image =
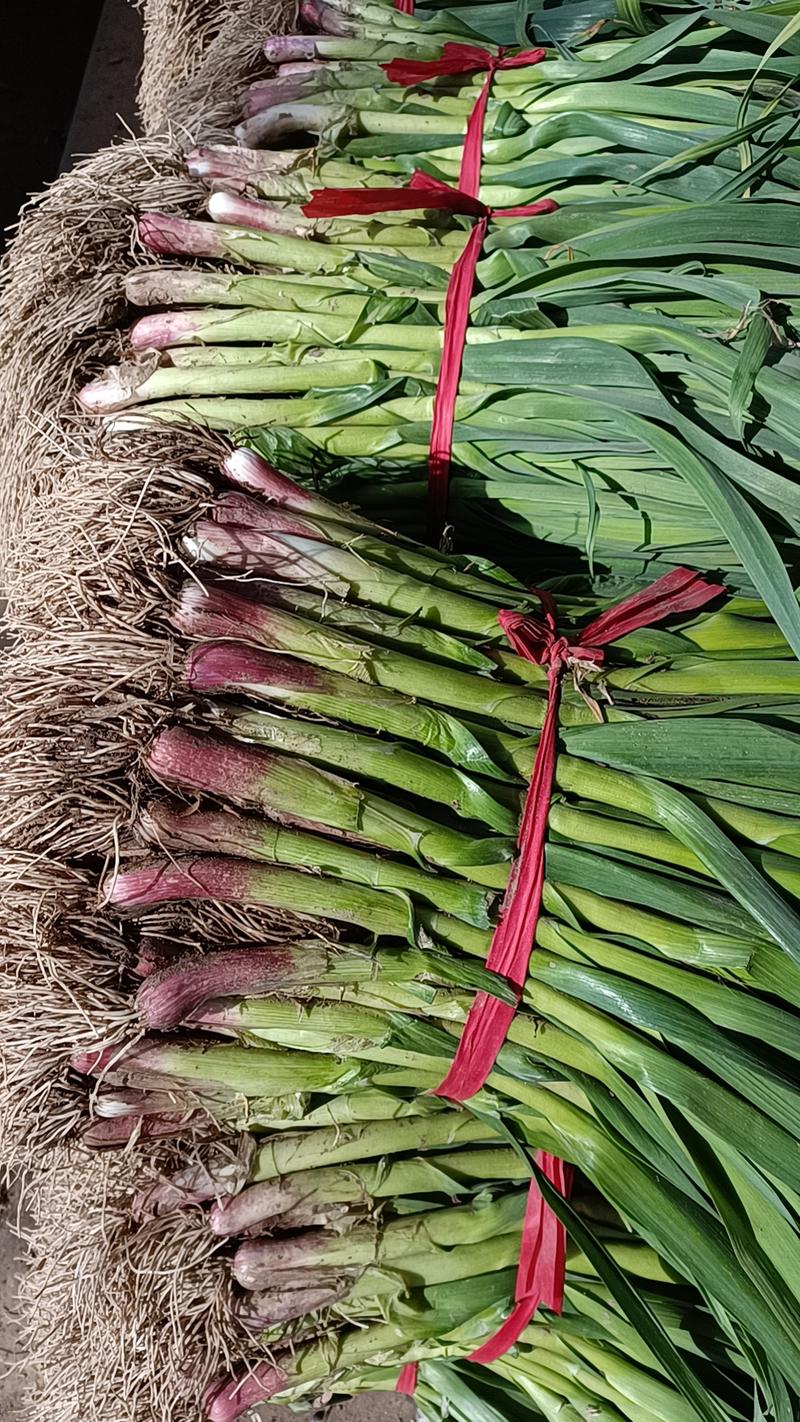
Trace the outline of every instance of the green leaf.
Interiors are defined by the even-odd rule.
[[[744,418],[753,396],[757,376],[765,361],[772,343],[772,330],[762,311],[756,311],[750,320],[731,384],[729,398],[729,410],[738,438],[743,439]]]
[[[625,1316],[657,1359],[672,1382],[703,1422],[730,1422],[729,1414],[712,1394],[708,1392],[697,1375],[674,1345],[643,1296],[632,1284],[582,1218],[551,1184],[537,1165],[531,1162],[531,1172],[546,1202],[566,1229],[571,1239],[582,1251],[606,1286]]]
[[[751,915],[754,919],[796,962],[800,963],[800,917],[783,899],[735,844],[703,810],[678,790],[661,782],[641,777],[637,782],[644,790],[652,807],[654,818],[696,854],[716,878]]]
[[[581,467],[580,472],[586,489],[588,509],[586,543],[585,551],[590,579],[595,577],[594,557],[599,519],[599,507],[593,482],[589,473],[585,468]]]

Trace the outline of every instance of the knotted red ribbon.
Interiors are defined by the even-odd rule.
[[[469,308],[478,260],[490,221],[495,212],[474,195],[460,188],[453,188],[426,173],[415,171],[407,188],[317,189],[302,210],[308,217],[330,217],[361,214],[370,215],[388,211],[440,210],[476,218],[463,250],[453,266],[446,293],[441,362],[433,406],[428,462],[428,513],[430,542],[438,544],[447,519],[448,492],[455,410],[469,319]],[[533,216],[556,211],[557,205],[552,199],[543,199],[531,204],[497,210],[501,216]]]
[[[501,611],[497,617],[517,655],[547,668],[548,683],[547,707],[522,816],[517,854],[487,958],[487,967],[504,977],[513,988],[518,1002],[525,982],[539,918],[545,871],[545,842],[557,753],[558,714],[563,673],[571,667],[578,674],[601,666],[604,646],[629,633],[675,614],[695,610],[723,592],[721,585],[709,583],[694,571],[677,567],[646,589],[619,602],[581,629],[579,642],[571,643],[558,631],[553,598],[545,591],[536,591],[543,610],[542,619],[514,611]],[[515,1343],[540,1304],[560,1312],[563,1297],[566,1238],[563,1228],[532,1181],[524,1223],[513,1312],[492,1338],[471,1356],[474,1362],[491,1362]],[[489,1077],[517,1009],[483,992],[473,1000],[451,1067],[434,1094],[462,1103],[479,1091]],[[571,1169],[555,1157],[542,1153],[538,1162],[549,1180],[565,1195],[571,1186]]]
[[[477,46],[450,41],[444,47],[440,58],[428,61],[395,59],[381,66],[391,82],[412,87],[437,77],[486,71],[486,77],[469,117],[464,140],[458,187],[464,192],[477,197],[479,190],[485,116],[493,77],[496,71],[532,66],[542,61],[546,55],[546,49],[540,48],[524,51],[511,55],[501,48],[497,54]]]

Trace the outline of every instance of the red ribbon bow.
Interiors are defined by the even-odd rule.
[[[603,660],[603,646],[637,629],[676,614],[698,608],[724,591],[720,585],[712,584],[690,569],[676,568],[649,587],[611,607],[582,630],[580,644],[571,644],[558,633],[554,603],[549,593],[537,591],[545,615],[540,619],[517,612],[501,611],[497,617],[517,655],[547,668],[548,686],[547,706],[527,793],[518,839],[518,852],[487,958],[487,967],[505,977],[519,997],[525,981],[539,914],[544,874],[544,847],[555,766],[561,679],[565,666],[596,666]],[[483,992],[474,998],[452,1065],[435,1093],[463,1102],[484,1086],[517,1009]]]
[[[558,712],[564,668],[596,666],[603,660],[602,647],[634,630],[679,613],[695,610],[724,591],[691,570],[677,567],[648,588],[619,602],[582,629],[580,642],[572,645],[558,631],[553,600],[547,592],[537,591],[543,610],[543,618],[502,610],[497,618],[517,654],[548,669],[548,701],[524,808],[518,840],[517,855],[485,965],[508,980],[519,1000],[526,978],[540,912],[545,870],[545,842],[557,753]],[[560,1312],[564,1287],[565,1232],[532,1181],[523,1229],[514,1311],[493,1337],[470,1357],[475,1361],[490,1362],[503,1354],[518,1338],[540,1304]],[[474,998],[450,1070],[433,1093],[462,1103],[481,1089],[490,1074],[517,1009],[484,992]],[[542,1153],[538,1162],[549,1180],[564,1194],[572,1184],[570,1168],[555,1157]]]

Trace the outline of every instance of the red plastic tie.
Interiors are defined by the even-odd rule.
[[[540,48],[509,54],[502,47],[496,54],[477,46],[450,41],[444,47],[440,58],[427,61],[395,59],[382,66],[390,82],[412,87],[437,77],[486,71],[486,77],[469,117],[464,140],[458,187],[464,192],[476,197],[479,191],[485,117],[493,76],[498,71],[532,66],[542,61],[546,55],[546,49]]]
[[[578,674],[598,667],[603,661],[603,647],[634,630],[676,614],[697,609],[724,591],[720,585],[710,583],[692,570],[678,567],[644,590],[619,602],[581,629],[579,642],[571,643],[558,632],[554,601],[548,592],[536,591],[543,610],[543,618],[502,610],[497,617],[517,655],[548,669],[548,702],[526,797],[518,840],[518,850],[485,965],[506,979],[519,1003],[535,941],[545,873],[545,843],[557,754],[558,713],[563,672],[571,668]],[[520,1256],[515,1309],[498,1332],[479,1352],[478,1362],[500,1356],[518,1338],[540,1303],[558,1311],[563,1293],[565,1233],[533,1182],[530,1190]],[[492,1071],[517,1009],[481,992],[473,999],[451,1067],[433,1094],[463,1103],[481,1089]],[[565,1194],[571,1180],[563,1163],[544,1154],[542,1167],[555,1186]]]
[[[415,171],[407,188],[316,189],[302,210],[308,217],[333,217],[343,215],[373,215],[381,212],[435,209],[476,218],[463,250],[453,266],[446,292],[441,361],[433,406],[429,453],[428,512],[430,542],[437,545],[446,524],[456,400],[459,386],[477,264],[490,221],[493,216],[536,216],[554,212],[558,205],[552,199],[542,199],[532,204],[495,210],[461,188],[453,188],[426,173]]]

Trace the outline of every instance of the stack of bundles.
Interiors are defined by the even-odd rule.
[[[209,1387],[208,1417],[226,1422],[255,1401],[396,1385],[400,1366],[420,1360],[419,1405],[428,1417],[442,1388],[464,1419],[601,1415],[610,1421],[747,1417],[754,1394],[767,1414],[788,1418],[800,1389],[797,1159],[800,1119],[795,1063],[800,1055],[800,815],[797,663],[761,604],[737,597],[620,638],[564,691],[541,917],[520,1004],[483,1087],[462,1107],[433,1093],[448,1070],[475,994],[514,1004],[512,985],[485,965],[547,703],[547,670],[509,651],[498,610],[536,611],[527,589],[494,565],[417,546],[299,487],[242,449],[225,462],[229,484],[184,537],[192,572],[169,612],[173,627],[190,641],[181,720],[161,731],[143,754],[153,794],[142,806],[137,830],[154,857],[125,853],[105,887],[108,904],[126,916],[191,899],[298,913],[302,938],[175,957],[169,943],[143,939],[138,1006],[144,1033],[75,1058],[74,1067],[97,1078],[90,1144],[182,1132],[205,1121],[245,1132],[250,1145],[233,1171],[200,1153],[138,1200],[140,1216],[193,1205],[229,1248],[249,1366]],[[538,1180],[547,1218],[567,1223],[566,1296],[528,1323],[511,1353],[489,1346],[481,1366],[441,1375],[442,1360],[480,1350],[513,1311],[528,1186],[537,1159],[561,1162]],[[569,640],[608,604],[591,593],[556,595],[559,624]]]
[[[189,900],[296,914],[296,939],[182,955],[142,935],[137,1033],[74,1058],[95,1079],[90,1144],[230,1129],[243,1137],[234,1170],[203,1150],[137,1201],[142,1217],[191,1205],[229,1253],[247,1365],[208,1387],[208,1417],[227,1422],[254,1402],[413,1384],[423,1417],[437,1417],[437,1394],[463,1422],[601,1417],[609,1422],[790,1421],[800,1399],[800,1094],[800,792],[800,614],[788,571],[800,520],[796,339],[796,25],[770,7],[711,12],[564,4],[527,34],[524,6],[486,3],[410,17],[378,0],[305,0],[306,32],[266,43],[275,72],[249,90],[238,141],[189,154],[188,169],[209,187],[208,222],[143,214],[139,236],[149,253],[194,260],[135,270],[130,358],[83,388],[83,406],[117,426],[194,421],[237,436],[223,491],[184,536],[188,578],[169,615],[189,649],[180,714],[144,751],[153,794],[106,888],[107,904],[126,916]],[[458,554],[424,546],[426,461],[437,471],[443,334],[477,232],[482,242],[457,369],[448,514]],[[532,841],[547,826],[547,845],[527,927],[535,950],[521,975],[498,964]],[[450,1089],[480,1020],[507,1023],[469,1091]],[[620,587],[637,587],[653,613],[604,638]],[[477,201],[463,167],[479,94],[486,100]],[[483,45],[527,45],[532,34],[549,48],[498,61]],[[640,590],[659,576],[691,595],[676,604]],[[553,794],[540,791],[558,710]],[[308,491],[321,482],[352,499],[359,512]],[[720,595],[686,568],[725,575]],[[545,584],[545,628],[528,583]]]
[[[796,25],[772,6],[677,12],[625,3],[616,16],[602,1],[553,8],[531,33],[549,47],[490,75],[478,191],[492,213],[477,269],[455,412],[450,514],[461,545],[512,562],[566,546],[571,566],[635,575],[677,564],[724,571],[731,586],[760,595],[796,651],[800,650],[800,616],[783,566],[800,524],[796,328],[798,294],[796,80],[800,59]],[[307,0],[303,17],[324,32],[269,40],[265,49],[277,72],[250,89],[236,145],[190,153],[187,167],[210,187],[209,222],[143,215],[139,235],[149,253],[216,260],[216,269],[171,264],[133,272],[126,291],[132,305],[154,309],[134,324],[130,344],[142,355],[84,390],[84,402],[127,424],[135,417],[195,421],[248,436],[281,470],[341,481],[363,509],[417,537],[424,527],[424,481],[448,279],[478,208],[383,211],[407,196],[409,174],[461,188],[465,126],[485,79],[486,59],[456,58],[433,78],[423,67],[450,45],[520,44],[519,6],[491,3],[409,17],[379,0]],[[347,213],[371,191],[378,208],[367,216]],[[536,215],[503,217],[503,210],[534,203]]]

